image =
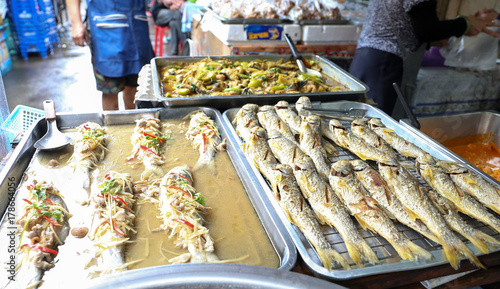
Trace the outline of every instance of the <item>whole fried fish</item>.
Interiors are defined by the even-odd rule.
[[[365,189],[369,192],[371,197],[375,199],[380,207],[390,213],[389,217],[393,216],[396,219],[403,224],[413,229],[434,242],[439,243],[440,241],[425,225],[420,219],[412,219],[401,202],[391,191],[384,180],[377,171],[372,168],[365,162],[361,160],[352,160],[351,162],[355,176],[361,183]]]
[[[369,229],[374,232],[379,234],[391,244],[402,259],[414,260],[419,259],[429,260],[433,257],[429,252],[414,243],[402,234],[392,222],[388,216],[379,208],[376,200],[370,197],[361,184],[356,178],[351,164],[349,160],[343,159],[333,164],[329,177],[330,184],[340,198],[364,229]]]
[[[257,116],[262,127],[268,132],[275,130],[281,133],[285,137],[291,141],[298,145],[294,135],[291,131],[287,123],[286,123],[279,118],[276,112],[274,107],[269,105],[265,105],[260,107]]]
[[[371,160],[388,164],[390,163],[392,164],[397,162],[397,159],[392,158],[389,154],[383,152],[372,146],[368,145],[360,138],[348,130],[342,125],[340,121],[336,119],[331,119],[329,125],[330,129],[334,134],[337,140],[336,144],[350,151],[356,155],[363,160]]]
[[[274,167],[278,163],[276,159],[271,150],[267,141],[267,134],[264,128],[257,126],[250,129],[249,136],[249,140],[245,143],[244,150],[253,162],[254,164],[264,176],[268,180],[273,180],[273,176],[268,175],[269,173],[269,168]]]
[[[296,109],[298,112],[299,116],[303,119],[313,114],[313,113],[305,109],[306,108],[311,108],[313,107],[309,97],[303,96],[297,100],[296,105]],[[321,120],[321,132],[324,137],[336,143],[336,138],[332,131],[329,128],[328,123],[327,123],[323,120]]]
[[[380,173],[387,183],[392,191],[400,201],[413,219],[420,219],[439,240],[443,247],[444,258],[448,260],[450,264],[453,268],[458,269],[459,265],[459,258],[464,257],[468,258],[472,263],[481,268],[484,268],[477,257],[469,249],[451,230],[437,209],[432,203],[427,194],[427,189],[419,183],[417,179],[404,168],[400,165],[387,165],[380,162],[378,165]]]
[[[301,123],[301,119],[297,113],[292,109],[287,101],[281,100],[274,107],[278,117],[288,125],[292,133],[296,135],[299,134],[300,130]]]
[[[200,156],[196,164],[194,165],[193,170],[197,170],[198,168],[206,166],[210,171],[215,172],[215,159],[214,159],[217,148],[221,142],[220,134],[215,122],[202,111],[198,111],[189,115],[190,119],[189,128],[185,135],[187,139],[191,141],[193,147],[199,151]]]
[[[500,219],[496,216],[492,214],[481,204],[468,194],[464,192],[457,186],[453,182],[449,175],[444,172],[443,168],[438,167],[433,157],[429,155],[423,155],[417,159],[417,163],[418,172],[423,179],[439,194],[452,202],[456,206],[459,211],[476,219],[492,227],[498,232],[500,232]]]
[[[306,118],[302,123],[300,127],[300,147],[313,161],[315,165],[317,170],[325,180],[328,180],[329,170],[329,166],[327,163],[327,154],[322,145],[322,138],[320,130],[321,122],[320,116],[311,115]]]
[[[146,119],[142,119],[136,120],[136,125],[133,133],[131,137],[131,141],[133,146],[133,150],[132,155],[127,158],[128,163],[134,160],[138,160],[135,164],[140,163],[144,163],[145,169],[141,176],[141,179],[145,180],[154,175],[160,178],[164,173],[162,167],[165,163],[163,156],[164,148],[167,143],[169,138],[168,134],[163,134],[161,130],[161,123],[159,119],[153,118]]]
[[[36,288],[43,283],[42,279],[44,272],[55,267],[57,263],[55,259],[58,253],[58,247],[63,244],[69,233],[69,225],[68,220],[71,216],[67,210],[66,205],[56,188],[52,184],[42,181],[33,180],[27,187],[27,191],[20,192],[24,205],[17,220],[18,228],[17,234],[19,235],[17,256],[18,266],[16,267],[15,280],[11,280],[8,284],[2,284],[2,288]]]
[[[246,143],[249,139],[249,135],[250,131],[253,127],[260,126],[258,121],[257,114],[259,109],[258,105],[254,104],[244,104],[233,119],[232,123],[235,127],[236,132]]]
[[[77,127],[77,132],[74,143],[74,151],[70,159],[70,161],[75,169],[78,168],[82,173],[83,171],[85,177],[83,183],[83,189],[89,189],[90,185],[90,173],[95,167],[104,157],[106,147],[106,129],[102,127],[98,124],[93,122],[87,122]]]
[[[289,165],[293,170],[294,175],[303,195],[309,202],[320,222],[335,227],[343,239],[349,254],[356,264],[361,265],[364,259],[373,264],[379,262],[375,253],[360,235],[348,213],[347,208],[343,205],[335,194],[330,186],[320,175],[317,171],[311,159],[306,155],[292,142],[284,137],[279,132],[273,131],[268,133],[269,138],[268,142],[273,153],[281,163]]]
[[[292,169],[287,165],[280,164],[267,167],[270,182],[271,182],[273,191],[280,205],[286,214],[290,222],[298,227],[314,248],[323,264],[327,270],[332,271],[333,267],[337,264],[341,265],[345,269],[350,269],[348,262],[332,247],[323,234],[319,224],[313,212],[301,194],[300,189],[295,180]]]
[[[473,196],[484,205],[500,215],[500,190],[489,182],[485,180],[480,176],[476,174],[464,167],[452,162],[443,162],[441,161],[436,164],[441,166],[459,188]]]
[[[466,238],[481,252],[485,254],[489,252],[489,248],[496,249],[500,247],[500,242],[494,238],[481,231],[476,229],[460,217],[460,216],[456,211],[456,207],[450,201],[438,194],[433,190],[429,190],[428,195],[447,223],[452,229]]]
[[[351,131],[366,143],[378,149],[389,156],[394,159],[399,159],[396,153],[388,143],[374,132],[373,130],[369,129],[368,124],[368,119],[354,119],[351,124]]]
[[[397,151],[402,155],[406,157],[418,158],[418,157],[427,153],[423,150],[412,143],[407,141],[403,138],[394,132],[394,130],[388,128],[383,124],[381,120],[376,118],[369,119],[369,127],[379,136],[389,144]]]

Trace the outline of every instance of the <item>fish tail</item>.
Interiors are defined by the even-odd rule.
[[[341,265],[344,269],[348,270],[352,268],[350,266],[348,263],[338,252],[333,249],[329,248],[331,249],[317,249],[317,252],[323,264],[328,271],[332,271],[332,263],[334,262]]]
[[[145,180],[149,179],[152,175],[156,175],[159,177],[161,177],[165,175],[164,171],[163,170],[160,166],[148,166],[141,175],[141,179],[144,180]]]
[[[470,260],[476,267],[484,269],[486,268],[484,266],[475,255],[465,244],[460,241],[460,243],[455,245],[447,244],[443,244],[443,253],[446,258],[452,267],[456,270],[460,267],[459,255],[463,256]]]
[[[486,254],[489,253],[488,243],[491,247],[497,248],[500,248],[500,241],[497,240],[489,235],[484,233],[484,232],[477,230],[475,230],[474,234],[470,236],[471,237],[466,236],[472,243],[475,247],[477,249],[481,252]]]
[[[403,245],[401,246],[394,246],[394,247],[400,256],[404,259],[408,259],[413,261],[416,256],[417,259],[421,258],[425,260],[429,260],[433,258],[432,254],[426,250],[421,247],[410,241]]]
[[[215,172],[215,162],[213,159],[209,160],[201,159],[201,157],[193,167],[192,171],[196,171],[197,170],[205,167],[209,169],[211,172]]]
[[[345,242],[345,244],[349,253],[349,254],[355,263],[359,265],[362,264],[362,257],[372,264],[378,263],[380,262],[377,257],[375,253],[372,249],[366,242],[366,241],[362,239],[356,244],[349,242]]]

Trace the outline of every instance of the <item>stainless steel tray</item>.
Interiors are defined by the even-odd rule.
[[[321,67],[324,73],[344,85],[348,87],[350,91],[310,93],[276,94],[241,95],[219,96],[186,97],[182,98],[163,98],[162,85],[159,74],[159,67],[168,65],[170,63],[179,61],[190,62],[196,62],[207,57],[156,57],[151,60],[151,70],[155,94],[157,101],[161,101],[166,107],[187,106],[209,106],[219,108],[230,108],[244,105],[245,103],[252,102],[258,104],[273,104],[282,99],[289,101],[295,101],[301,96],[308,96],[312,101],[353,100],[358,100],[368,91],[368,87],[338,66],[327,59],[319,56],[304,56],[307,60],[311,59],[317,62]],[[215,60],[222,58],[226,58],[233,61],[237,60],[242,61],[251,61],[257,58],[265,60],[276,61],[280,59],[289,60],[293,60],[292,56],[271,55],[267,56],[209,56]]]
[[[491,132],[495,133],[494,141],[497,146],[500,145],[500,114],[493,112],[474,112],[470,113],[466,113],[418,118],[421,128],[419,130],[412,126],[409,119],[401,119],[400,122],[405,128],[422,138],[425,142],[430,142],[444,154],[455,161],[465,163],[469,169],[480,175],[484,178],[500,186],[500,182],[455,153],[443,146],[441,142],[452,139],[480,134],[486,134]]]
[[[254,208],[280,260],[280,264],[278,270],[283,271],[291,270],[297,261],[297,254],[295,246],[284,225],[258,184],[256,177],[251,170],[247,170],[247,164],[242,161],[238,145],[231,139],[223,124],[222,116],[218,110],[205,107],[189,107],[187,108],[163,109],[148,109],[97,113],[77,114],[62,113],[57,115],[57,121],[61,129],[74,128],[87,121],[92,121],[107,126],[122,124],[133,124],[136,119],[141,118],[154,117],[162,119],[180,119],[195,110],[201,109],[218,124],[222,139],[227,138],[227,152]],[[45,120],[40,120],[29,129],[0,174],[0,211],[2,215],[2,220],[0,224],[7,220],[7,209],[10,200],[8,193],[16,191],[21,181],[24,173],[36,151],[32,145],[45,134],[47,128]],[[142,273],[131,273],[138,277],[142,274],[162,274],[166,271],[174,273],[178,266],[189,266],[195,264],[183,264],[181,265],[169,265],[159,266],[142,269],[136,269]],[[2,254],[0,258],[2,263],[7,262],[7,254]],[[219,266],[225,264],[209,264],[215,271]],[[99,283],[110,287],[113,283]],[[155,279],[160,282],[160,276]],[[7,238],[6,234],[0,238]],[[143,278],[141,282],[148,282]],[[226,267],[222,266],[221,271]],[[130,271],[124,274],[130,274]]]
[[[211,7],[206,7],[207,12],[212,14],[223,23],[226,24],[260,24],[264,25],[269,24],[290,24],[294,22],[292,19],[278,14],[280,18],[273,18],[275,19],[267,18],[228,18],[221,16],[210,8]]]
[[[434,256],[433,260],[426,262],[401,260],[390,244],[384,238],[363,229],[355,222],[361,235],[377,254],[382,263],[375,265],[365,264],[365,268],[357,268],[349,270],[343,270],[340,266],[331,272],[324,268],[315,251],[297,227],[289,223],[267,182],[253,164],[253,162],[247,159],[247,163],[257,177],[268,198],[285,224],[303,260],[316,276],[333,280],[345,280],[393,272],[422,269],[448,263],[443,260],[442,253],[442,246],[425,238],[418,233],[399,223],[395,223],[398,229],[415,243],[429,251]],[[316,104],[314,108],[339,110],[360,109],[367,109],[367,117],[380,118],[387,127],[392,129],[408,141],[414,143],[435,157],[444,160],[455,160],[440,148],[435,146],[433,142],[427,141],[399,123],[380,110],[367,104],[349,101],[340,101]],[[322,226],[323,233],[335,249],[344,256],[348,256],[346,248],[340,235],[333,229],[328,226]],[[224,122],[231,137],[238,145],[243,143],[236,133],[235,128],[231,123],[240,108],[232,108],[223,113]],[[470,224],[496,238],[500,240],[500,234],[494,232],[486,226],[470,218],[466,218]],[[338,147],[340,153],[339,158],[356,159],[357,157],[342,148]],[[477,255],[481,255],[469,241],[459,236],[470,249]],[[400,161],[411,165],[415,163],[401,156]],[[343,119],[342,123],[350,129],[350,122]],[[419,176],[415,175],[421,183],[428,187]],[[246,158],[242,151],[238,152]]]

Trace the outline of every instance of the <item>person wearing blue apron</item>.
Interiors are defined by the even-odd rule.
[[[137,77],[140,70],[144,65],[149,63],[154,54],[150,41],[146,11],[146,2],[142,0],[108,0],[104,1],[94,0],[87,0],[87,26],[83,23],[80,10],[80,0],[66,0],[69,15],[72,25],[71,35],[76,45],[83,46],[87,43],[91,49],[95,77],[98,90],[102,92],[102,105],[104,110],[118,110],[118,93],[122,90],[126,110],[135,108],[134,100],[137,89]]]

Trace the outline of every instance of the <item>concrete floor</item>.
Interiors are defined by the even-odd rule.
[[[74,45],[71,38],[68,34],[60,38],[61,46],[55,48],[53,54],[44,59],[37,53],[31,53],[26,61],[20,57],[13,57],[13,69],[3,77],[9,110],[12,111],[19,104],[42,109],[43,100],[52,99],[56,105],[56,112],[94,112],[102,110],[101,99],[101,93],[97,90],[91,62],[91,57],[89,47],[80,47]],[[150,36],[153,46],[155,26],[150,19]],[[165,44],[164,53],[168,53],[169,49],[168,44]],[[123,109],[123,101],[119,98],[120,109]]]

